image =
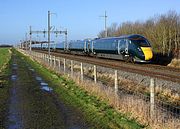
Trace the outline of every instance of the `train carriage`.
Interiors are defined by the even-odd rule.
[[[140,35],[124,35],[126,36],[114,37],[98,39],[93,40],[91,44],[91,49],[93,53],[94,54],[99,57],[110,58],[114,59],[127,60],[134,62],[148,62],[152,59],[153,55],[150,44],[147,39]]]
[[[118,51],[118,40],[115,38],[108,38],[106,39],[99,39],[92,41],[93,48],[92,48],[94,53],[102,53],[115,54],[119,54],[117,53]]]
[[[69,42],[69,46],[68,50],[73,51],[82,51],[80,52],[84,51],[84,45],[85,41],[81,40],[76,40],[78,41],[71,41]]]
[[[42,45],[42,49],[45,50],[48,48],[48,43],[43,43]]]
[[[59,50],[65,50],[66,48],[65,42],[61,42],[56,44],[56,49]]]

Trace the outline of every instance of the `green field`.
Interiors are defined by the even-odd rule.
[[[8,60],[9,62],[10,56],[11,54],[9,50],[11,49],[8,48],[0,48],[0,71],[4,65],[7,64]]]
[[[4,124],[7,108],[7,102],[9,95],[9,71],[10,73],[9,69],[9,65],[11,54],[10,49],[8,48],[0,48],[0,128],[4,128]]]

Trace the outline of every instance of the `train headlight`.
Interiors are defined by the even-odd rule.
[[[138,51],[142,52],[141,48],[138,47],[138,49],[137,47]]]

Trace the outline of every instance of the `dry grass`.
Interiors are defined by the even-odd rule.
[[[176,91],[175,90],[164,87],[159,88],[161,87],[156,86],[155,95],[156,93],[157,98],[163,101],[165,101],[170,104],[173,104],[175,106],[179,106],[180,104],[180,92]],[[150,90],[149,87],[145,86],[140,83],[137,83],[131,80],[126,79],[119,76],[118,79],[118,84],[120,89],[123,89],[129,92],[136,93],[138,93],[146,95],[150,94]],[[114,74],[104,73],[98,73],[98,79],[106,83],[106,85],[111,86],[111,87],[114,86]],[[93,74],[90,74],[90,76],[93,77]],[[89,76],[89,73],[87,73],[88,74]]]
[[[172,60],[170,64],[168,64],[168,66],[173,67],[180,68],[180,59],[176,59],[176,58]]]
[[[121,112],[128,114],[129,114],[129,117],[136,118],[137,118],[138,121],[141,121],[141,123],[145,123],[147,122],[147,118],[144,122],[144,118],[146,118],[148,117],[142,117],[144,116],[140,115],[141,113],[147,115],[149,114],[147,108],[149,107],[147,103],[141,99],[132,95],[125,94],[121,92],[120,95],[116,93],[115,93],[113,89],[109,87],[104,88],[103,89],[101,84],[95,84],[91,82],[88,81],[80,82],[78,78],[74,78],[74,79],[78,84],[79,82],[79,86],[89,92],[93,95],[97,96],[103,100],[108,101],[109,104]],[[142,107],[141,105],[146,105]]]
[[[161,100],[166,101],[166,102],[175,106],[179,106],[180,104],[180,93],[176,91],[170,89],[158,87],[155,88],[157,98]]]
[[[180,125],[179,123],[179,119],[177,119],[173,117],[171,115],[165,114],[167,113],[160,110],[162,109],[156,108],[154,115],[153,119],[150,115],[150,107],[149,98],[147,98],[142,94],[138,96],[137,96],[133,94],[129,94],[121,92],[118,94],[117,95],[111,87],[107,87],[105,88],[100,84],[95,84],[90,81],[87,80],[82,82],[80,80],[80,76],[76,75],[77,76],[73,78],[74,81],[78,83],[79,86],[87,91],[91,94],[97,96],[101,99],[106,101],[117,110],[122,113],[129,115],[129,117],[135,119],[139,122],[143,124],[148,126],[148,124],[151,128],[160,129],[178,129]]]

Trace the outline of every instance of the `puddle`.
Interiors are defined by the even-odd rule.
[[[17,70],[19,68],[17,66],[13,66],[12,68],[13,70]]]
[[[16,70],[18,69],[18,67],[14,67],[11,69]]]
[[[48,84],[43,82],[41,82],[40,85],[43,86],[48,86]]]
[[[44,86],[40,89],[47,91],[48,92],[52,92],[53,89],[47,86]]]
[[[35,70],[31,68],[28,69],[33,72],[35,71]]]
[[[7,129],[21,129],[24,127],[22,127],[23,125],[21,117],[20,113],[21,115],[20,109],[18,107],[19,99],[17,93],[18,91],[16,90],[18,89],[13,86],[12,90],[11,88],[11,93],[10,102],[8,116]]]
[[[18,69],[17,64],[13,64],[12,67],[12,69],[17,70]]]
[[[15,81],[16,79],[17,81],[17,75],[12,75],[11,78],[11,80]]]
[[[13,66],[17,66],[18,65],[14,63]]]
[[[38,81],[42,81],[42,78],[37,76],[36,77],[37,82]]]
[[[39,84],[41,85],[41,89],[48,92],[52,92],[54,90],[52,88],[48,86],[48,83],[42,82]]]

